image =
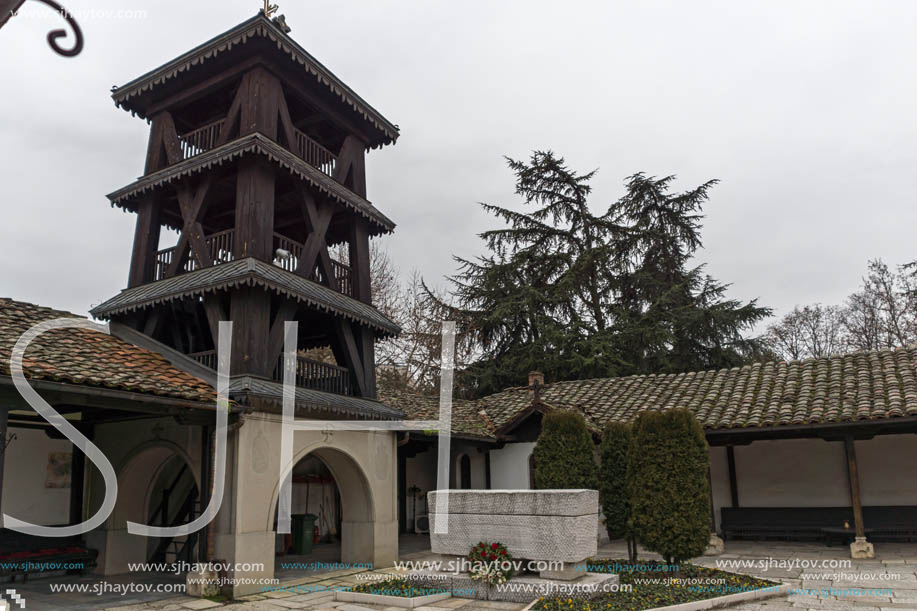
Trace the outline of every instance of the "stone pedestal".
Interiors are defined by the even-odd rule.
[[[853,543],[850,544],[851,559],[871,559],[875,557],[874,547],[873,544],[868,542],[865,537],[856,537]]]
[[[221,592],[220,574],[216,571],[205,568],[200,570],[188,572],[186,578],[186,595],[201,598],[218,596]]]
[[[573,565],[581,562],[597,553],[598,514],[598,492],[594,490],[451,490],[429,492],[431,546],[433,553],[466,556],[474,545],[480,542],[499,542],[506,546],[513,558],[536,561],[561,562],[565,565],[541,573],[545,577],[567,580],[582,576],[583,572],[574,570]],[[438,495],[448,495],[448,533],[436,533],[438,527],[447,517],[436,513]]]
[[[724,550],[724,541],[715,533],[711,533],[710,539],[707,547],[704,553],[704,556],[717,556],[722,554]]]

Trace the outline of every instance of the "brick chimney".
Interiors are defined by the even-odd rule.
[[[544,373],[537,371],[531,371],[528,375],[528,386],[532,387],[536,385],[543,386],[545,382],[544,381]]]

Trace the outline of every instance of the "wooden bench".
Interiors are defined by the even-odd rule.
[[[917,541],[917,506],[863,506],[863,517],[864,525],[873,531],[869,536],[871,540],[884,541],[905,541],[912,542]]]
[[[721,529],[724,540],[737,538],[758,540],[765,539],[819,540],[823,538],[822,527],[843,526],[845,519],[853,524],[853,513],[850,507],[841,507],[787,508],[783,507],[765,508],[758,507],[740,508],[721,508]]]
[[[854,524],[852,507],[815,507],[801,508],[769,507],[723,508],[721,510],[721,529],[723,539],[743,539],[762,540],[771,539],[794,540],[825,540],[825,529],[844,527],[845,520],[852,528]],[[869,529],[869,539],[877,541],[917,541],[917,506],[864,506],[863,511],[864,526]]]

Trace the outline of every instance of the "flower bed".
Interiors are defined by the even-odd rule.
[[[662,566],[652,561],[640,563],[641,570],[628,571],[629,566],[627,560],[587,560],[590,572],[613,572],[619,575],[621,584],[632,585],[631,591],[622,591],[610,593],[591,600],[580,600],[568,598],[541,598],[532,609],[548,611],[638,611],[717,598],[731,594],[746,592],[778,585],[777,583],[749,576],[682,563],[677,573],[664,570]],[[672,580],[667,583],[638,583],[649,579]],[[716,585],[710,584],[710,580],[724,580]]]
[[[369,582],[353,587],[349,591],[357,593],[374,594],[409,598],[434,594],[441,593],[437,588],[421,587],[399,577],[386,580]]]
[[[368,582],[343,591],[335,591],[334,599],[340,602],[363,603],[412,608],[428,605],[451,597],[451,593],[437,588],[418,586],[402,578],[393,578],[382,581]]]

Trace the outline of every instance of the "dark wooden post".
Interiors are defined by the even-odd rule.
[[[2,508],[2,497],[4,476],[5,456],[7,450],[8,418],[9,408],[5,405],[0,407],[0,449],[3,449],[0,452],[0,508]]]
[[[372,303],[371,288],[371,262],[368,225],[365,219],[356,219],[351,227],[349,246],[349,255],[353,296],[357,300],[367,303]],[[375,398],[376,392],[374,346],[374,338],[371,330],[359,325],[353,325],[354,334],[362,365],[366,391],[364,395],[369,398]]]
[[[714,533],[716,532],[716,515],[715,510],[713,493],[711,469],[708,464],[707,474],[708,488],[708,492],[710,507],[711,526],[710,530]]]
[[[353,297],[366,303],[371,303],[371,260],[369,240],[369,228],[366,220],[361,218],[354,221],[350,228],[349,251],[349,260],[351,268]]]
[[[282,88],[278,79],[263,68],[259,67],[250,71],[243,80],[242,85],[248,91],[239,91],[242,96],[240,127],[240,135],[243,136],[251,133],[258,132],[274,140],[277,140],[277,132]]]
[[[268,363],[268,347],[266,339],[270,332],[270,294],[256,287],[242,287],[232,295],[230,320],[234,321],[232,340],[232,360],[230,369],[232,375],[252,374],[270,378],[275,363]]]
[[[208,424],[201,427],[201,450],[199,504],[201,513],[207,508],[210,501],[211,493],[211,455],[212,451],[211,446],[211,432]],[[199,531],[198,546],[198,561],[205,564],[208,560],[209,536],[209,524]]]
[[[142,200],[139,205],[131,260],[128,286],[133,287],[153,281],[155,273],[156,255],[160,237],[159,204],[154,195],[148,194]]]
[[[264,160],[248,158],[240,161],[236,189],[235,230],[233,247],[235,258],[254,257],[270,263],[273,259],[273,229],[275,190],[275,180],[274,169]]]
[[[80,524],[83,520],[83,510],[85,467],[85,454],[78,448],[74,445],[72,449],[70,502],[69,512],[71,525]]]
[[[733,446],[727,446],[727,457],[729,481],[730,488],[731,504],[733,508],[739,507],[739,502],[737,486],[737,481],[734,448]]]
[[[849,484],[856,532],[856,537],[861,538],[865,537],[858,475],[857,464],[854,441],[852,436],[847,436],[844,440],[845,451],[847,460]]]

